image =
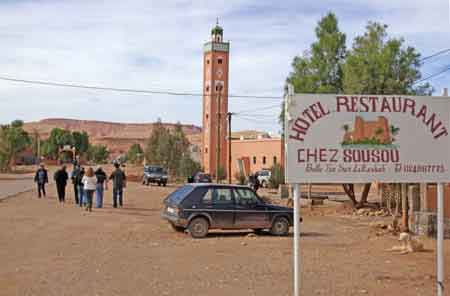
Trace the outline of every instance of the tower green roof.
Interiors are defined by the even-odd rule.
[[[223,28],[221,27],[217,24],[211,31],[211,34],[214,35],[223,35]]]

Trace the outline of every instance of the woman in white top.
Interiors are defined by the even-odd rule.
[[[96,189],[97,183],[97,179],[92,168],[93,167],[89,167],[87,171],[82,180],[83,185],[84,185],[85,196],[87,200],[86,210],[88,211],[92,211],[93,195]]]

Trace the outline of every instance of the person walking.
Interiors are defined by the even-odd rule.
[[[79,204],[79,193],[78,188],[79,190],[79,185],[77,182],[78,174],[79,174],[81,170],[79,165],[75,165],[73,170],[71,174],[71,179],[73,186],[74,192],[75,204]]]
[[[84,199],[84,185],[82,181],[85,174],[85,171],[83,167],[81,167],[76,177],[76,182],[78,189],[78,203],[81,208],[85,202]]]
[[[107,190],[107,176],[103,169],[99,166],[95,172],[95,175],[97,179],[96,192],[96,208],[102,208],[103,206],[103,200],[104,190]]]
[[[260,187],[260,183],[257,171],[254,175],[254,188],[253,188],[255,193],[257,193],[257,192]]]
[[[37,182],[38,192],[38,198],[41,198],[42,194],[45,198],[46,197],[45,184],[48,183],[48,175],[47,170],[46,170],[44,165],[42,164],[41,164],[35,174],[34,181],[36,184]]]
[[[84,190],[85,192],[84,197],[86,205],[86,210],[90,212],[92,211],[93,195],[96,189],[97,183],[97,178],[94,173],[94,170],[90,166],[83,177],[82,182],[84,186]]]
[[[123,190],[126,186],[126,176],[124,172],[120,169],[120,164],[116,162],[114,165],[115,169],[109,178],[113,183],[113,207],[117,209],[117,201],[119,205],[121,208],[123,205]]]
[[[65,191],[67,183],[68,177],[69,179],[68,174],[66,170],[67,169],[65,165],[62,165],[61,169],[57,170],[54,175],[54,179],[56,183],[57,191],[59,202],[64,203],[65,201]]]

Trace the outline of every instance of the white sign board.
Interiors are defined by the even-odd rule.
[[[344,95],[300,94],[286,97],[286,177],[288,183],[359,183],[376,181],[385,182],[450,182],[450,97],[436,97],[365,95]]]

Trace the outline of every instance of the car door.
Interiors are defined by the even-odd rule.
[[[212,218],[212,227],[219,228],[233,228],[235,216],[234,215],[234,200],[231,188],[219,187],[209,187],[205,192],[202,198],[202,207],[207,214]]]
[[[237,188],[233,190],[235,201],[236,206],[235,219],[235,227],[240,228],[265,228],[270,227],[270,214],[267,207],[256,195],[251,189],[243,188]]]

